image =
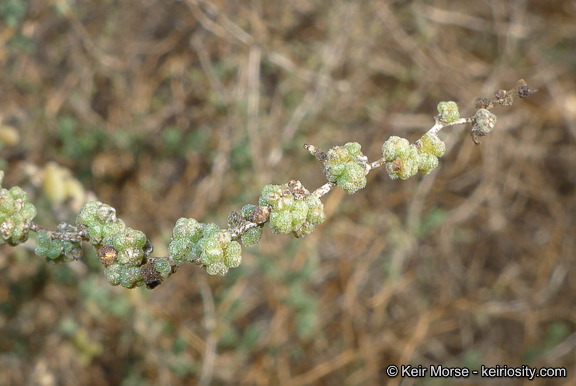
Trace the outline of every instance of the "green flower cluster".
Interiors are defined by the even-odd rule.
[[[0,244],[6,242],[11,245],[14,246],[27,241],[31,222],[36,215],[36,209],[34,205],[28,202],[28,195],[19,187],[15,186],[8,190],[2,188],[0,191]],[[4,178],[4,172],[0,170],[0,189]]]
[[[47,232],[39,232],[36,238],[35,254],[46,259],[48,263],[65,263],[78,260],[81,255],[82,249],[80,241],[73,241],[52,239]],[[77,232],[77,228],[68,224],[62,223],[57,228],[58,232]]]
[[[341,147],[339,146],[330,149],[326,154],[326,159],[323,163],[323,171],[329,181],[335,183],[349,194],[355,193],[356,191],[365,187],[367,181],[366,177],[367,171],[366,169],[367,157],[362,154],[360,145],[355,142],[350,142]]]
[[[439,113],[441,121],[447,124],[453,123],[459,119],[460,115],[458,107],[456,103],[452,101],[444,101],[446,102],[441,102],[437,105],[437,109]]]
[[[408,140],[397,136],[392,136],[384,143],[382,148],[383,156],[386,161],[386,169],[391,179],[395,179],[399,178],[405,180],[413,176],[419,171],[423,174],[428,174],[437,167],[439,163],[438,158],[444,155],[446,148],[444,143],[434,133],[427,133],[415,144],[410,144]]]
[[[309,234],[314,230],[316,225],[321,223],[325,220],[324,205],[317,196],[309,194],[307,191],[303,194],[294,194],[288,186],[288,183],[283,185],[267,185],[263,188],[259,203],[262,206],[271,206],[271,212],[269,218],[269,225],[274,233],[288,233],[293,232],[296,237],[303,237]]]
[[[232,241],[230,232],[219,228],[216,224],[207,224],[199,223],[194,219],[180,218],[177,222],[173,230],[172,240],[169,245],[169,254],[177,265],[187,262],[195,262],[202,265],[210,275],[224,275],[232,268],[238,267],[242,262],[240,242]]]
[[[88,234],[89,242],[99,249],[103,247],[110,247],[109,258],[102,260],[105,266],[105,275],[111,285],[121,285],[127,288],[144,285],[145,281],[142,276],[140,267],[152,250],[147,245],[147,239],[144,233],[126,226],[123,220],[117,218],[115,209],[110,206],[97,201],[91,201],[86,204],[79,213],[77,220],[79,227],[85,228]]]

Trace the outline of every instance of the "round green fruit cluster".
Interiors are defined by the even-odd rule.
[[[349,194],[351,194],[365,187],[367,181],[366,177],[367,171],[366,169],[367,157],[362,154],[360,145],[355,142],[350,142],[341,147],[339,146],[330,149],[326,154],[326,159],[323,163],[323,171],[329,181],[335,183]]]
[[[441,102],[437,105],[437,109],[439,113],[440,119],[443,123],[450,124],[456,121],[460,118],[460,115],[458,107],[456,103],[452,101],[444,101],[446,102]]]
[[[111,285],[121,285],[127,288],[131,288],[145,284],[140,271],[140,267],[147,257],[149,248],[145,248],[147,243],[147,239],[144,233],[129,227],[124,226],[123,229],[114,234],[107,234],[103,240],[105,246],[113,247],[117,253],[115,261],[105,267],[105,274]]]
[[[290,189],[287,183],[283,185],[267,185],[263,188],[259,203],[262,206],[267,206],[271,207],[271,212],[269,218],[269,225],[274,233],[288,233],[293,232],[296,237],[303,237],[309,234],[314,230],[316,225],[321,223],[325,220],[324,205],[317,196],[309,194],[295,195]]]
[[[413,176],[419,171],[423,174],[428,174],[437,167],[439,163],[438,158],[444,155],[446,148],[444,143],[434,133],[427,133],[415,144],[410,144],[408,140],[397,136],[392,136],[384,143],[382,148],[383,156],[386,161],[386,169],[391,179],[395,179],[399,178],[405,180]]]
[[[81,241],[60,240],[52,239],[47,232],[39,232],[36,238],[35,254],[46,259],[48,263],[65,263],[77,260],[80,258],[82,250]],[[77,232],[77,228],[68,224],[62,223],[57,230],[62,233],[67,232],[73,233]]]
[[[169,245],[169,254],[177,265],[187,262],[195,262],[202,265],[210,275],[224,275],[232,268],[238,267],[242,261],[240,244],[236,241],[232,241],[230,232],[219,228],[216,224],[207,224],[199,223],[194,219],[180,218],[177,222],[173,230],[172,240]]]
[[[116,211],[113,207],[98,201],[90,201],[85,204],[78,215],[76,220],[77,224],[84,226],[87,230],[90,243],[95,246],[103,245],[105,238],[109,239],[118,233],[122,232],[126,227],[124,221],[116,217]]]
[[[6,242],[11,245],[14,246],[27,241],[30,227],[32,219],[36,216],[36,209],[34,205],[28,202],[28,195],[19,187],[15,186],[10,189],[0,189],[0,244]],[[0,170],[0,188],[3,180],[4,173]]]
[[[126,226],[123,220],[117,218],[115,209],[110,206],[97,201],[91,201],[84,206],[78,215],[77,223],[85,228],[88,234],[89,242],[99,250],[105,252],[105,256],[100,256],[102,262],[105,266],[105,275],[111,285],[121,285],[127,288],[144,285],[145,281],[140,273],[140,267],[152,250],[149,246],[146,236],[143,232]]]

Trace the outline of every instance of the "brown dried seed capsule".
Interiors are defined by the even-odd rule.
[[[397,157],[392,163],[392,168],[394,172],[399,172],[402,168],[402,159],[399,157]]]
[[[288,183],[288,188],[296,200],[300,200],[304,199],[311,194],[310,193],[305,187],[304,187],[300,181],[296,180],[290,180]]]
[[[530,88],[529,90],[528,86],[522,86],[518,89],[518,93],[520,98],[524,98],[528,96],[529,94]]]
[[[477,109],[482,108],[489,109],[493,107],[493,102],[488,98],[477,98],[475,101],[475,106]]]
[[[485,109],[479,109],[476,113],[473,118],[473,125],[471,131],[472,140],[476,144],[480,144],[478,137],[484,136],[491,132],[495,125],[497,119],[496,115]]]
[[[495,97],[500,100],[505,98],[507,94],[507,91],[502,89],[500,89],[495,92]]]
[[[160,273],[156,269],[155,265],[156,259],[149,259],[146,263],[142,265],[140,270],[142,278],[143,278],[147,288],[152,290],[162,283],[162,277]]]
[[[116,262],[118,253],[113,247],[109,246],[103,246],[97,250],[97,255],[104,266],[107,266],[112,264]]]
[[[498,102],[500,105],[507,106],[512,105],[513,101],[513,92],[511,91],[507,91],[502,89],[498,89],[494,94],[496,99],[494,102]]]
[[[258,224],[262,224],[269,220],[268,219],[270,215],[271,210],[270,207],[264,206],[258,206],[253,210],[248,219],[251,222],[257,223]]]
[[[534,93],[538,91],[537,89],[531,89],[526,85],[525,85],[518,88],[518,94],[520,98],[525,98]]]

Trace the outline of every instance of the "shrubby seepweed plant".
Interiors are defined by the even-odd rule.
[[[366,186],[368,172],[383,166],[390,178],[405,180],[419,173],[430,174],[439,164],[439,158],[445,154],[446,146],[437,135],[442,128],[470,123],[473,143],[479,144],[479,138],[491,132],[496,125],[496,116],[490,110],[499,105],[511,106],[515,97],[524,98],[538,90],[530,89],[524,80],[520,80],[512,90],[496,90],[494,99],[480,98],[476,100],[476,113],[470,117],[461,117],[456,103],[452,101],[440,102],[433,127],[414,143],[398,136],[392,136],[382,145],[382,157],[372,162],[362,153],[360,144],[353,142],[334,147],[325,152],[313,145],[303,145],[320,163],[328,182],[312,192],[294,179],[284,184],[264,186],[257,204],[248,204],[228,216],[227,226],[224,230],[217,225],[201,223],[194,219],[180,218],[174,227],[167,257],[152,257],[153,248],[145,234],[126,225],[111,206],[98,201],[87,202],[80,211],[74,224],[61,223],[54,232],[33,223],[36,212],[35,206],[29,202],[27,193],[17,186],[9,189],[1,188],[4,172],[0,171],[0,242],[15,246],[27,241],[30,232],[37,232],[35,253],[51,263],[64,263],[80,259],[82,242],[88,242],[95,248],[109,283],[129,288],[144,286],[152,290],[175,272],[182,263],[194,263],[202,267],[211,275],[226,275],[230,269],[241,265],[241,244],[248,247],[258,243],[267,223],[273,233],[290,233],[299,238],[311,234],[317,225],[325,221],[324,206],[320,198],[337,186],[352,194]]]

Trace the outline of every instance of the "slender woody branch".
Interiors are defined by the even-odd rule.
[[[324,206],[320,199],[337,186],[350,194],[364,188],[367,182],[366,176],[374,169],[384,167],[390,178],[404,180],[418,174],[430,174],[439,164],[439,158],[445,154],[446,146],[437,135],[442,129],[453,126],[471,124],[470,133],[475,144],[480,144],[478,138],[486,135],[494,129],[497,117],[489,111],[496,106],[511,106],[515,97],[525,98],[538,90],[530,89],[521,78],[511,90],[497,90],[492,98],[477,98],[475,105],[477,110],[472,117],[460,117],[457,104],[451,101],[438,103],[438,114],[434,118],[434,125],[420,138],[412,144],[405,138],[392,136],[382,145],[382,157],[370,162],[362,152],[360,144],[353,142],[333,147],[325,152],[316,146],[307,144],[303,147],[318,160],[328,181],[311,193],[296,179],[281,185],[266,185],[263,189],[257,205],[249,204],[229,214],[227,228],[221,229],[218,225],[200,223],[194,219],[180,218],[176,223],[166,257],[152,257],[153,247],[144,233],[129,227],[117,217],[115,208],[95,200],[86,203],[78,215],[75,225],[61,223],[54,232],[31,221],[36,215],[36,207],[28,202],[28,195],[21,188],[1,189],[3,174],[0,170],[0,241],[15,245],[27,241],[29,231],[37,232],[35,253],[53,263],[75,261],[81,256],[81,241],[87,241],[95,247],[109,284],[132,288],[145,285],[152,290],[177,270],[179,265],[187,262],[199,264],[211,275],[225,275],[229,269],[239,266],[242,260],[240,242],[247,247],[259,242],[265,223],[276,233],[290,233],[299,238],[309,234],[325,220]]]

